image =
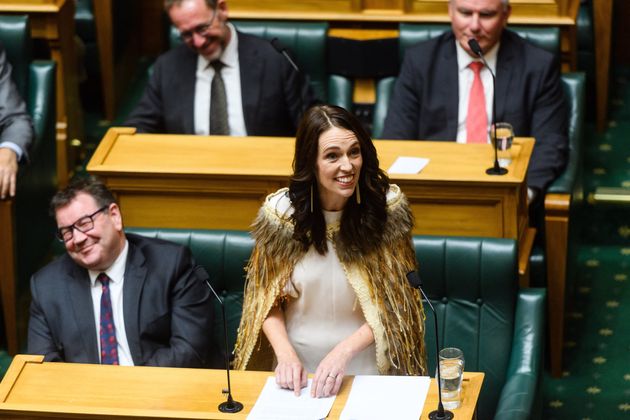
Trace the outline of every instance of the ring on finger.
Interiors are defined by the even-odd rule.
[[[335,375],[330,374],[329,373],[328,378],[331,378],[336,379],[337,376]]]

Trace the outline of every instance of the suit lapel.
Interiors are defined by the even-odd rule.
[[[139,365],[142,361],[142,356],[139,332],[139,315],[140,299],[147,273],[147,269],[144,265],[145,259],[139,248],[134,245],[133,240],[128,237],[129,243],[129,252],[125,269],[123,291],[123,310],[126,335],[134,365]]]
[[[190,74],[194,77],[182,77],[182,90],[180,98],[188,98],[182,102],[181,108],[182,112],[181,119],[182,117],[183,132],[187,134],[195,134],[194,123],[194,103],[196,79],[197,63],[198,55],[190,50],[190,54],[185,55],[186,58],[182,64],[182,69],[181,74],[185,75]]]
[[[238,48],[240,72],[242,101],[245,124],[248,133],[252,132],[252,127],[256,127],[257,113],[258,107],[265,105],[260,103],[260,93],[261,81],[264,80],[264,69],[262,59],[256,49],[252,48],[247,35],[237,32],[238,36]]]
[[[458,108],[459,98],[458,66],[454,36],[450,31],[450,35],[446,37],[445,41],[449,47],[445,49],[443,56],[443,67],[440,68],[442,89],[440,97],[445,101],[445,106],[447,117],[446,138],[454,141],[457,137]]]
[[[496,103],[496,114],[495,121],[497,122],[504,121],[506,102],[508,98],[509,88],[515,67],[514,60],[515,55],[509,34],[504,30],[497,58],[496,77],[496,89],[495,93]]]
[[[72,273],[65,282],[67,289],[67,293],[73,313],[73,318],[80,335],[83,346],[89,362],[94,363],[99,363],[97,336],[95,329],[94,309],[90,287],[90,280],[87,271],[73,263]]]

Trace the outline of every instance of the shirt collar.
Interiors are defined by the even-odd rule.
[[[481,61],[480,59],[476,59],[470,56],[464,49],[460,44],[457,39],[455,40],[457,55],[458,69],[460,72],[467,68],[471,62],[476,61]],[[496,66],[498,51],[500,46],[500,42],[498,42],[483,56],[494,74],[496,74]]]
[[[111,266],[104,271],[100,271],[88,270],[91,286],[94,287],[98,275],[103,272],[110,278],[112,282],[117,283],[122,281],[124,277],[126,263],[127,259],[128,251],[128,242],[125,238],[125,244],[122,251]]]
[[[230,32],[230,39],[219,59],[226,67],[235,68],[238,64],[238,38],[236,28],[229,22],[226,24]],[[202,70],[210,68],[210,61],[201,55],[198,55],[198,70]]]

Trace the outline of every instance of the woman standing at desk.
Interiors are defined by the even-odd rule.
[[[237,340],[235,366],[239,369],[270,370],[275,363],[276,382],[282,387],[292,389],[298,394],[307,381],[307,373],[314,373],[312,394],[318,398],[338,393],[344,374],[426,374],[424,343],[424,316],[418,293],[407,284],[405,275],[417,267],[411,240],[413,218],[405,197],[396,185],[390,185],[386,174],[380,169],[375,147],[367,133],[353,115],[339,107],[320,105],[307,111],[298,129],[290,188],[282,189],[267,197],[254,223],[253,234],[255,245],[248,267],[242,318]]]

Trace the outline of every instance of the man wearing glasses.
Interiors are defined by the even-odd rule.
[[[259,136],[294,136],[302,112],[313,103],[313,97],[306,81],[293,69],[285,58],[266,40],[236,31],[233,25],[228,22],[228,9],[226,0],[165,0],[165,9],[172,23],[179,31],[182,44],[161,55],[157,60],[143,96],[124,124],[138,128],[138,132],[206,135]]]
[[[112,194],[101,182],[91,178],[75,181],[52,198],[51,209],[57,223],[57,236],[68,252],[34,274],[31,280],[32,299],[28,332],[28,353],[45,355],[45,361],[181,367],[201,367],[208,364],[212,309],[208,288],[203,283],[208,276],[203,268],[195,264],[188,248],[168,242],[125,233],[120,209]]]

